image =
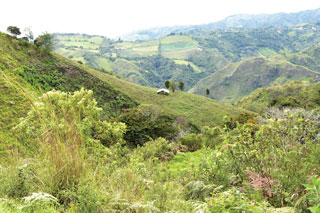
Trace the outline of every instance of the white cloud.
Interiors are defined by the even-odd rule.
[[[314,0],[292,1],[267,0],[269,1],[247,0],[187,0],[114,0],[110,1],[106,0],[57,0],[53,1],[43,0],[5,0],[1,2],[0,25],[0,30],[5,31],[6,27],[10,25],[15,25],[21,28],[29,26],[38,34],[45,31],[52,32],[66,32],[94,34],[104,35],[110,37],[114,37],[131,31],[159,26],[164,26],[183,25],[208,23],[222,19],[230,15],[241,13],[255,14],[262,13],[291,12],[296,12],[308,9],[315,9],[320,7],[319,3]]]

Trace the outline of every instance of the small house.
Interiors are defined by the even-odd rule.
[[[170,91],[167,89],[161,88],[163,89],[159,89],[157,92],[157,94],[168,95],[169,95]]]

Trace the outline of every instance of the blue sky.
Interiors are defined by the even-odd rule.
[[[320,2],[316,0],[291,1],[285,0],[270,0],[266,1],[252,0],[160,0],[60,0],[51,1],[47,0],[5,0],[1,2],[0,25],[0,31],[5,31],[6,27],[10,25],[14,25],[22,28],[30,26],[36,34],[46,31],[51,33],[56,32],[81,33],[94,34],[102,35],[113,38],[129,32],[153,27],[164,26],[203,24],[220,20],[228,16],[241,13],[255,14],[264,13],[270,14],[280,12],[296,12],[309,9],[315,9],[320,8]]]

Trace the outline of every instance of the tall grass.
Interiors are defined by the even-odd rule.
[[[46,184],[51,190],[49,191],[60,199],[60,203],[68,204],[69,197],[61,197],[60,192],[62,190],[77,187],[81,177],[84,175],[86,168],[86,158],[87,156],[84,141],[84,137],[81,131],[77,126],[79,116],[74,114],[74,109],[72,108],[68,110],[62,108],[63,120],[63,125],[60,119],[62,118],[57,115],[61,114],[53,104],[47,93],[47,97],[43,99],[44,103],[50,110],[50,115],[47,114],[50,118],[48,123],[48,117],[44,118],[44,115],[39,112],[36,104],[32,104],[33,108],[37,114],[37,118],[43,129],[42,134],[39,135],[37,139],[40,150],[38,157],[47,163],[47,173]]]

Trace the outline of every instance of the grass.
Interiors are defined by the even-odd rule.
[[[159,107],[163,111],[178,117],[184,117],[193,123],[200,126],[205,125],[213,126],[223,123],[223,118],[225,115],[236,119],[245,113],[248,113],[248,111],[240,110],[230,105],[220,103],[214,100],[201,96],[185,92],[177,91],[167,96],[159,95],[156,93],[157,89],[155,88],[144,87],[136,84],[131,83],[125,80],[114,77],[97,71],[89,68],[86,68],[88,72],[111,84],[115,88],[119,90],[124,93],[128,94],[130,98],[140,103],[147,104],[152,104]]]
[[[307,80],[311,77],[316,81],[320,81],[320,74],[311,70],[306,67],[294,64],[288,61],[282,56],[275,55],[267,58],[255,58],[249,59],[236,63],[230,64],[207,77],[207,78],[200,80],[190,91],[195,93],[204,95],[205,88],[210,88],[210,97],[226,103],[233,103],[242,98],[248,95],[256,89],[259,88],[264,88],[272,85],[276,83],[284,84],[288,81]]]
[[[55,89],[67,92],[78,90],[82,87],[93,90],[100,107],[104,108],[104,112],[111,113],[117,112],[119,116],[123,108],[128,108],[131,103],[136,106],[135,101],[131,102],[126,95],[122,94],[113,88],[107,83],[89,74],[81,68],[74,66],[72,61],[56,54],[50,55],[42,55],[40,51],[33,45],[27,42],[13,38],[0,32],[0,97],[0,130],[6,132],[18,123],[19,118],[25,116],[30,107],[30,103],[21,89],[22,88],[34,98],[46,91]],[[99,63],[107,63],[107,61],[103,61]],[[118,108],[119,104],[123,106]]]
[[[174,59],[186,60],[187,59],[192,55],[196,54],[201,51],[200,49],[196,47],[196,48],[185,49],[183,50],[170,51],[162,52],[161,55],[167,58]]]
[[[259,50],[258,50],[261,55],[266,57],[271,56],[277,53],[275,51],[268,48],[262,47],[263,48],[259,48]]]
[[[188,61],[182,60],[175,60],[173,61],[177,64],[190,65],[193,69],[195,71],[199,73],[203,71],[197,66],[193,63]]]
[[[272,86],[267,88],[259,89],[253,92],[248,96],[242,99],[235,104],[240,107],[260,113],[267,107],[271,106],[284,107],[282,106],[293,107],[299,107],[309,109],[316,109],[320,107],[320,100],[319,95],[320,87],[320,83],[312,84],[309,82],[303,82],[299,81],[283,85]]]
[[[177,175],[180,173],[189,173],[193,171],[195,167],[197,167],[198,166],[200,161],[205,157],[203,151],[201,150],[197,150],[199,151],[192,152],[180,153],[174,156],[173,159],[170,160],[169,165],[169,170],[173,175]]]

